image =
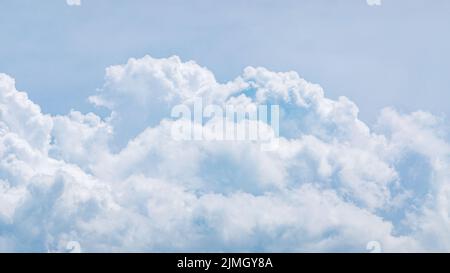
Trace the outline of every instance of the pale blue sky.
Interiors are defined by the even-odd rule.
[[[176,54],[184,60],[192,59],[212,70],[221,82],[230,80],[240,74],[247,65],[262,66],[278,71],[295,70],[307,80],[321,84],[329,97],[347,96],[359,106],[363,120],[373,122],[381,107],[392,106],[406,112],[422,109],[449,116],[450,84],[450,39],[448,33],[450,25],[450,0],[384,0],[380,7],[369,7],[364,0],[254,1],[208,1],[84,0],[81,7],[70,7],[62,0],[2,0],[0,4],[0,71],[15,77],[19,89],[28,92],[32,100],[41,105],[45,112],[66,113],[72,108],[87,111],[93,110],[86,98],[102,85],[105,67],[126,62],[129,57],[141,57],[146,54],[156,57],[164,57]]]
[[[450,84],[450,0],[382,0],[382,6],[369,6],[365,0],[230,0],[218,1],[182,0],[174,1],[124,0],[82,0],[82,6],[68,6],[65,0],[0,0],[0,251],[66,251],[66,242],[78,241],[85,251],[363,251],[369,241],[380,241],[385,251],[448,251],[450,247],[450,179],[450,147],[447,121],[441,123],[433,116],[418,109],[449,118]],[[169,110],[177,103],[186,103],[200,93],[213,102],[225,104],[256,102],[281,105],[281,138],[279,150],[261,151],[257,143],[230,141],[175,141],[170,132],[180,120],[169,120]],[[270,72],[296,70],[305,80],[322,85],[326,94],[289,73]],[[229,85],[218,85],[209,77],[214,74],[221,83],[242,75],[241,79]],[[341,97],[346,96],[359,107],[363,122],[356,118],[353,104]],[[94,112],[106,119],[74,112],[66,115],[71,109]],[[27,100],[14,89],[12,77],[16,80],[17,89],[27,92],[31,100]],[[210,70],[178,60],[170,55],[179,55],[183,61],[193,60]],[[87,99],[96,94],[92,101],[109,109],[94,108]],[[123,63],[111,72],[105,77],[105,67]],[[243,73],[245,66],[262,66],[268,69],[248,69]],[[40,105],[48,115],[42,115],[34,105]],[[374,129],[371,135],[365,124]]]

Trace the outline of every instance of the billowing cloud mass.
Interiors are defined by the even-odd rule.
[[[306,81],[295,72],[273,72],[261,67],[247,67],[241,76],[227,83],[218,83],[212,72],[192,61],[183,63],[177,56],[159,60],[148,56],[107,68],[104,86],[89,99],[93,104],[110,109],[110,117],[103,119],[93,113],[85,114],[73,111],[66,115],[53,116],[46,114],[22,92],[17,91],[12,77],[0,74],[0,251],[66,251],[67,242],[78,241],[85,251],[365,251],[368,241],[379,241],[384,251],[450,251],[450,144],[443,120],[424,111],[403,114],[389,108],[382,110],[377,123],[370,127],[358,118],[358,107],[344,96],[336,100],[328,99],[320,86]],[[191,121],[171,119],[169,110],[177,103],[189,104],[196,98],[202,98],[206,103],[243,105],[278,104],[281,109],[279,149],[264,151],[252,141],[174,141],[170,135],[172,124]],[[210,130],[209,121],[194,126]]]

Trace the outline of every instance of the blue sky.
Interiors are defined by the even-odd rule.
[[[263,66],[275,71],[295,70],[303,77],[322,86],[330,97],[347,96],[359,105],[362,119],[373,122],[380,109],[389,105],[406,112],[421,109],[431,111],[438,115],[450,113],[448,108],[450,80],[446,72],[450,70],[450,40],[448,34],[450,3],[444,0],[429,1],[421,0],[384,0],[381,6],[369,6],[362,0],[274,1],[158,1],[136,0],[129,1],[85,0],[81,6],[68,6],[61,0],[37,1],[33,0],[7,1],[1,3],[0,29],[3,38],[0,47],[0,70],[16,77],[19,90],[27,90],[31,98],[40,104],[46,112],[65,114],[71,109],[92,110],[85,98],[101,86],[105,67],[125,62],[130,57],[141,57],[147,53],[155,57],[179,56],[184,60],[194,60],[213,71],[219,81],[227,81],[239,75],[245,66]]]
[[[82,0],[80,5],[68,5],[65,0],[2,0],[0,9],[0,252],[67,252],[73,244],[88,252],[192,252],[252,251],[273,252],[366,252],[373,242],[387,252],[450,251],[450,140],[449,136],[450,40],[448,36],[450,1],[382,0],[379,5],[370,5],[364,0],[202,1]],[[260,106],[277,105],[280,110],[280,135],[264,121],[259,122],[263,138],[276,140],[276,147],[265,151],[258,141],[237,139],[231,141],[174,139],[174,128],[185,126],[214,137],[220,120],[209,119],[199,123],[169,115],[176,106],[194,107],[197,100],[224,108],[255,109]],[[246,124],[226,119],[227,124],[240,127]]]

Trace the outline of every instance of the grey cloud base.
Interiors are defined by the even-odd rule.
[[[93,113],[85,114],[75,111],[63,116],[46,115],[22,92],[16,90],[14,80],[9,76],[0,74],[0,251],[66,251],[67,242],[78,241],[85,251],[365,251],[368,241],[379,241],[384,251],[450,251],[450,180],[450,146],[443,121],[429,113],[420,111],[409,114],[401,114],[390,108],[382,110],[376,125],[371,127],[359,120],[357,106],[345,97],[334,100],[326,98],[320,86],[304,81],[296,72],[278,73],[262,68],[247,67],[241,76],[225,84],[217,82],[212,72],[192,62],[183,62],[177,57],[155,59],[148,56],[140,59],[130,59],[127,64],[109,67],[106,72],[105,85],[90,100],[93,104],[110,109],[111,115],[105,120]],[[253,142],[173,141],[170,134],[171,124],[184,121],[170,119],[170,108],[179,103],[189,104],[198,96],[208,103],[238,105],[279,104],[281,108],[281,133],[279,149],[272,151],[263,151]]]

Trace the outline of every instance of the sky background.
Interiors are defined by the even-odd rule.
[[[329,97],[334,98],[344,95],[357,103],[363,120],[373,123],[380,109],[387,106],[393,106],[404,113],[419,109],[431,111],[435,114],[449,116],[450,84],[450,39],[448,33],[450,25],[450,2],[445,0],[384,0],[381,6],[368,6],[364,0],[343,0],[279,1],[156,1],[138,0],[122,1],[100,0],[84,0],[81,6],[69,6],[62,0],[37,1],[33,0],[2,0],[0,11],[0,71],[15,77],[19,90],[26,90],[31,98],[41,106],[45,112],[63,114],[72,109],[93,111],[86,98],[102,85],[105,67],[126,62],[129,57],[139,58],[147,54],[156,57],[180,56],[184,60],[193,60],[213,71],[220,82],[232,80],[247,66],[263,66],[275,71],[295,70],[304,78],[321,85]]]
[[[83,0],[80,6],[76,0],[0,0],[0,252],[68,252],[71,245],[80,245],[84,252],[349,252],[367,252],[372,241],[387,252],[450,251],[450,143],[449,124],[450,72],[450,0],[370,0],[371,6],[364,0],[205,1]],[[261,119],[259,139],[275,139],[276,147],[265,151],[259,141],[234,139],[229,141],[176,139],[173,131],[182,125],[215,136],[221,119],[205,119],[199,124],[170,114],[177,104],[192,107],[192,102],[200,98],[207,104],[238,107],[278,105],[280,110],[279,136]],[[247,124],[227,119],[234,126]]]

